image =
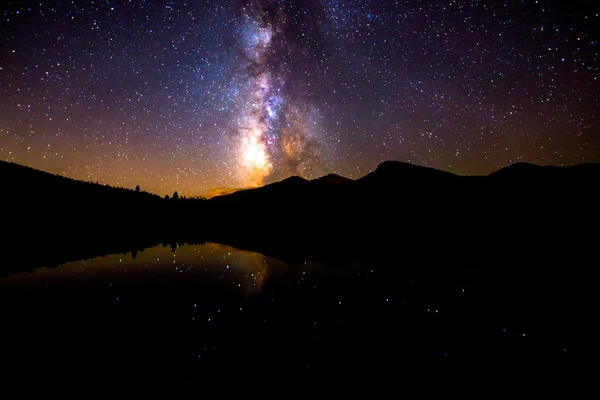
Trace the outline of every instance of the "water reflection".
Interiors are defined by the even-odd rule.
[[[292,264],[253,252],[213,243],[197,245],[160,245],[137,252],[66,263],[55,268],[44,268],[0,278],[0,313],[2,317],[3,361],[12,368],[20,364],[26,371],[33,365],[49,374],[54,371],[57,358],[87,375],[93,369],[103,374],[121,365],[129,376],[136,372],[145,383],[150,377],[176,383],[199,382],[200,370],[247,371],[248,367],[269,369],[320,368],[325,371],[380,369],[450,368],[457,371],[475,365],[481,368],[513,368],[517,365],[554,368],[562,366],[583,373],[600,352],[593,348],[599,330],[590,318],[597,303],[597,291],[583,289],[585,281],[561,278],[560,290],[549,293],[535,289],[521,273],[482,267],[412,268],[398,261],[353,263],[327,260],[327,265],[304,263]]]
[[[213,243],[197,245],[159,245],[140,252],[105,256],[92,259],[66,263],[55,268],[40,268],[33,271],[0,278],[0,286],[21,291],[29,291],[52,286],[86,288],[124,285],[140,287],[185,286],[193,285],[196,280],[208,280],[213,279],[224,280],[250,294],[258,293],[264,286],[273,270],[290,265],[282,261],[253,252],[235,249],[229,246]]]

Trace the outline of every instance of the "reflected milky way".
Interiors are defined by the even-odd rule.
[[[32,272],[11,275],[0,280],[0,286],[14,287],[21,291],[34,290],[46,284],[82,288],[127,285],[154,287],[162,287],[173,284],[176,279],[185,286],[191,284],[198,279],[203,280],[212,279],[225,280],[231,285],[242,288],[248,294],[258,293],[267,281],[272,268],[284,267],[289,265],[281,261],[267,257],[257,253],[240,250],[220,244],[209,243],[202,245],[187,245],[177,246],[174,250],[169,246],[156,246],[140,252],[133,258],[131,253],[105,256],[83,261],[69,262],[55,268],[39,268]],[[182,282],[179,277],[185,277]]]

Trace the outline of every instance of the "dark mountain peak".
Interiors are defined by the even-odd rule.
[[[375,171],[381,171],[408,176],[421,176],[425,174],[430,174],[445,175],[449,176],[454,174],[447,172],[435,169],[431,167],[418,165],[405,162],[397,161],[386,161],[381,163],[380,163]]]
[[[290,183],[297,182],[307,182],[307,180],[306,179],[296,175],[294,175],[277,182],[273,183],[273,184],[286,182]]]
[[[404,167],[404,168],[411,167],[419,167],[415,165],[410,163],[399,161],[389,160],[380,163],[377,168],[378,169],[379,169],[399,168]]]
[[[509,166],[509,167],[520,168],[542,168],[543,166],[523,161],[518,161],[520,162],[516,162]]]
[[[307,184],[309,181],[299,176],[294,175],[280,181],[265,185],[261,188],[256,189],[265,189],[284,188],[288,189],[296,187],[302,187]]]
[[[525,162],[517,162],[494,172],[489,175],[492,176],[529,176],[533,174],[537,175],[549,167],[537,165],[531,163]],[[549,168],[555,168],[554,166]]]
[[[35,169],[28,166],[0,160],[0,176],[4,179],[31,179],[33,178],[42,179],[46,178],[67,180],[68,178],[57,175],[52,174],[47,172]]]
[[[355,181],[361,184],[379,184],[383,185],[390,184],[398,184],[414,179],[436,179],[453,177],[457,177],[457,175],[429,167],[416,165],[404,162],[394,161],[384,161],[374,171]]]
[[[353,180],[336,174],[329,174],[313,180],[310,182],[314,183],[330,185],[342,186],[350,183],[354,181]]]
[[[266,194],[273,195],[277,193],[281,194],[288,193],[293,193],[302,190],[309,185],[309,181],[299,176],[291,176],[285,179],[259,187],[240,190],[233,193],[212,197],[213,202],[219,202],[234,199],[253,199],[258,196],[262,196]]]
[[[584,163],[571,166],[554,166],[550,165],[544,166],[537,165],[525,162],[517,162],[492,173],[488,176],[494,178],[505,178],[516,179],[520,178],[569,179],[569,180],[586,179],[594,177],[596,178],[600,177],[600,164],[596,163]]]

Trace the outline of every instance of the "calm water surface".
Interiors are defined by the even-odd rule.
[[[402,264],[304,263],[293,265],[252,252],[212,243],[200,245],[157,246],[135,254],[112,255],[0,278],[0,304],[3,323],[4,361],[27,371],[32,365],[50,375],[58,370],[85,375],[85,371],[116,371],[108,380],[160,377],[162,381],[195,382],[207,368],[243,372],[249,368],[354,369],[358,368],[403,370],[518,367],[579,368],[581,383],[585,383],[587,365],[598,350],[590,347],[591,338],[574,332],[587,328],[590,336],[597,333],[573,307],[582,307],[581,298],[570,305],[561,300],[564,310],[546,301],[539,302],[528,281],[512,276],[504,276],[494,269],[461,267],[434,274],[408,272]]]

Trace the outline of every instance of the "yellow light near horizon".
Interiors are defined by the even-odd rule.
[[[263,131],[261,124],[257,123],[247,130],[242,140],[242,157],[241,161],[244,173],[245,184],[249,186],[261,186],[265,177],[271,173],[273,167],[267,152],[266,147],[262,140]]]

